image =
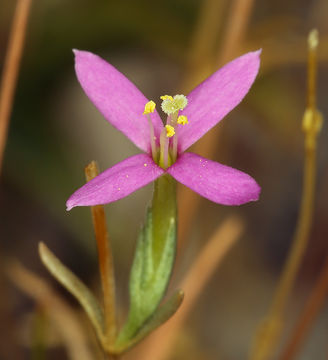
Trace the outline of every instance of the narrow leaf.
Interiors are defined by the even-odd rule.
[[[115,352],[120,353],[125,352],[145,338],[148,335],[155,330],[173,316],[178,309],[182,303],[184,296],[183,290],[177,290],[172,296],[169,300],[157,309],[157,310],[151,317],[141,328],[137,334],[131,340],[124,344],[121,344],[120,347],[115,348]]]
[[[44,243],[40,242],[39,245],[39,252],[42,262],[53,276],[76,298],[87,314],[90,320],[93,325],[98,337],[101,342],[103,341],[104,327],[104,319],[102,310],[97,300],[91,292],[82,281],[65,266],[50,250]]]

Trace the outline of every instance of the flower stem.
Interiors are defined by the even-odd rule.
[[[304,180],[300,213],[291,248],[274,296],[273,302],[265,323],[256,336],[254,347],[250,358],[254,360],[265,360],[271,355],[279,339],[282,328],[286,306],[305,252],[312,222],[314,199],[316,167],[316,140],[322,119],[320,114],[315,107],[316,62],[317,37],[315,44],[310,40],[318,34],[313,30],[309,36],[308,86],[308,104],[303,119],[303,130],[305,133],[305,149]]]
[[[117,332],[116,319],[115,292],[115,285],[114,270],[112,254],[106,223],[104,209],[103,205],[91,206],[92,217],[95,235],[98,251],[98,256],[102,287],[104,299],[105,331],[105,335],[109,346],[114,344]],[[91,180],[99,174],[96,162],[92,161],[85,169],[85,173],[87,181]]]
[[[18,0],[16,6],[14,17],[12,25],[8,47],[4,64],[3,71],[0,93],[0,172],[2,167],[3,157],[7,136],[11,111],[12,107],[14,94],[16,86],[17,78],[22,52],[26,30],[27,21],[32,0]]]

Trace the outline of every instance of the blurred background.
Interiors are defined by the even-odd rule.
[[[175,341],[168,359],[246,359],[258,325],[266,314],[295,229],[301,197],[304,153],[304,136],[301,129],[302,118],[306,104],[307,54],[307,35],[314,26],[319,30],[317,103],[325,118],[328,113],[328,2],[324,0],[257,0],[169,0],[157,2],[145,0],[98,1],[78,0],[32,1],[20,71],[14,102],[0,183],[0,251],[1,255],[0,306],[0,359],[30,359],[33,340],[36,335],[36,322],[42,318],[47,349],[45,359],[70,359],[56,327],[36,302],[14,285],[7,275],[11,262],[17,261],[46,280],[67,303],[79,313],[80,308],[73,298],[52,279],[39,260],[37,246],[40,241],[45,242],[60,259],[98,294],[99,288],[96,247],[89,208],[78,208],[66,213],[65,203],[70,194],[84,183],[84,166],[96,159],[102,171],[138,151],[132,143],[108,124],[84,94],[75,77],[72,48],[87,50],[102,56],[134,82],[147,98],[155,99],[164,94],[186,93],[225,63],[246,52],[262,48],[262,61],[259,76],[243,102],[197,144],[194,150],[203,155],[251,174],[263,188],[260,201],[239,207],[224,207],[194,196],[189,189],[179,188],[179,251],[172,288],[176,288],[190,268],[210,236],[224,219],[237,214],[245,224],[245,231],[216,270],[195,303]],[[313,226],[308,247],[289,306],[286,328],[292,328],[316,279],[327,254],[328,173],[327,126],[325,122],[319,138],[317,153],[318,169]],[[117,300],[123,322],[128,304],[127,284],[136,238],[153,190],[151,185],[123,199],[106,207],[110,236],[112,241],[117,283]],[[327,359],[328,309],[326,305],[302,346],[297,359]],[[0,68],[3,66],[16,1],[2,0],[0,6]],[[125,358],[138,359],[137,349]],[[83,326],[87,323],[85,315],[78,316]]]

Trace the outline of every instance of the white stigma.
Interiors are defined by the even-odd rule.
[[[187,97],[183,95],[175,95],[174,98],[173,98],[177,108],[179,109],[177,110],[182,110],[187,106],[188,102]]]
[[[182,95],[175,95],[173,98],[166,96],[161,105],[162,111],[168,115],[170,115],[176,113],[180,110],[182,110],[187,106],[188,102],[186,96]]]

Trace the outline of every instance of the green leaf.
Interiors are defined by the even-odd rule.
[[[144,324],[139,331],[130,341],[126,343],[120,348],[115,348],[116,353],[121,353],[129,349],[134,346],[143,339],[149,334],[155,330],[175,314],[178,309],[182,303],[184,296],[183,290],[177,290],[167,302],[160,306],[150,318]]]
[[[145,226],[141,229],[138,239],[134,260],[131,271],[129,287],[130,295],[130,306],[128,319],[118,337],[118,346],[128,343],[138,332],[143,326],[146,321],[153,315],[164,295],[170,278],[174,262],[176,250],[177,223],[176,194],[176,187],[175,180],[167,174],[158,179],[155,183],[153,199],[151,208],[147,210]]]
[[[91,292],[82,281],[65,266],[50,250],[44,243],[40,242],[39,245],[39,252],[42,262],[53,276],[76,298],[87,314],[90,320],[93,325],[100,342],[104,342],[104,319],[103,312],[97,300]]]

